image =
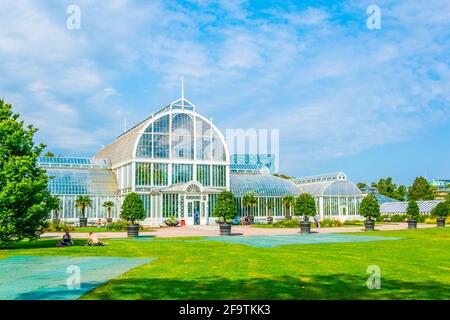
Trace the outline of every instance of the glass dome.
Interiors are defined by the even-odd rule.
[[[296,196],[300,194],[301,189],[293,183],[287,180],[270,175],[235,174],[230,174],[230,188],[235,197],[241,197],[248,193],[253,193],[257,196],[262,197],[280,197],[286,195],[292,195]]]

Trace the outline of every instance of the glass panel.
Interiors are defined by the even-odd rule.
[[[153,166],[153,185],[156,186],[167,186],[168,184],[168,165],[166,164],[154,163]]]
[[[204,186],[210,186],[210,180],[211,182],[210,175],[210,166],[208,165],[197,165],[197,181],[201,183]]]
[[[172,171],[172,184],[185,183],[191,181],[193,176],[193,165],[189,164],[173,164]]]
[[[193,122],[192,118],[188,115],[184,114],[176,114],[172,120],[172,158],[177,159],[193,159],[193,147],[194,143]]]

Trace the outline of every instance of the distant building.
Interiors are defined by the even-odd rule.
[[[444,199],[450,192],[450,180],[446,179],[433,179],[430,183],[431,185],[435,187],[437,192],[436,194],[436,198],[439,199]]]
[[[271,174],[276,173],[275,159],[275,155],[273,154],[232,154],[230,158],[230,163],[232,164],[236,164],[259,165],[263,165],[268,168]]]

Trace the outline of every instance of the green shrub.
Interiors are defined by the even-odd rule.
[[[364,225],[364,222],[363,221],[355,220],[347,220],[342,224],[345,225],[351,225],[360,226]]]
[[[410,217],[409,215],[405,214],[393,214],[391,215],[381,215],[381,216],[377,218],[377,222],[383,222],[385,218],[389,218],[390,220],[390,222],[395,222],[397,223],[402,222],[406,222]],[[417,216],[414,218],[418,221],[417,222],[423,223],[428,216],[429,215],[425,215],[421,214]]]
[[[109,223],[107,224],[106,229],[110,231],[125,231],[127,230],[127,226],[131,224],[131,221],[121,220],[117,220],[119,221]],[[144,228],[141,224],[139,227],[140,232],[144,230]]]
[[[274,228],[298,228],[299,226],[299,220],[295,219],[283,219],[285,220],[276,221],[273,225]]]
[[[324,228],[335,227],[340,227],[344,224],[339,220],[335,219],[325,219],[321,221],[320,222],[320,226]]]
[[[65,222],[53,223],[55,222],[52,221],[48,222],[46,229],[45,227],[45,232],[63,232],[67,231],[71,232],[75,230],[75,228],[72,224]]]

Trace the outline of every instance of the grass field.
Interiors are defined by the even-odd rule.
[[[54,248],[55,240],[42,240],[32,243],[24,242],[17,244],[12,248],[0,250],[0,258],[16,255],[56,255],[141,257],[158,258],[154,262],[134,269],[84,295],[81,299],[450,299],[450,228],[399,231],[381,231],[370,233],[371,236],[391,236],[404,238],[403,240],[389,241],[302,245],[291,245],[272,248],[263,248],[207,241],[196,241],[197,238],[164,240],[110,240],[107,247],[86,247]],[[381,267],[381,290],[369,290],[366,285],[367,269],[371,264]],[[78,245],[86,240],[77,240]]]

